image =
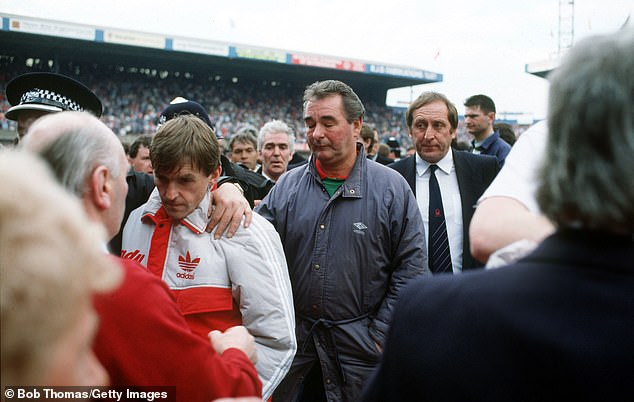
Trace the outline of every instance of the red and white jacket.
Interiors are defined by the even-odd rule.
[[[147,203],[132,212],[124,228],[121,256],[139,262],[151,272],[162,278],[172,291],[179,307],[193,331],[206,339],[209,331],[217,329],[223,331],[235,325],[244,325],[255,339],[258,356],[256,368],[263,384],[263,399],[268,399],[289,370],[297,348],[292,293],[286,260],[278,233],[268,221],[254,213],[249,229],[240,228],[230,240],[224,236],[215,241],[212,234],[205,232],[210,197],[208,193],[198,207],[187,217],[175,222],[166,214],[156,188]]]

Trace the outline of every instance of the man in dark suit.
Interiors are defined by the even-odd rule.
[[[466,152],[452,150],[451,143],[455,137],[458,124],[458,113],[456,108],[444,95],[434,92],[424,92],[409,107],[406,113],[408,128],[416,147],[416,154],[387,166],[398,171],[407,181],[417,199],[425,227],[426,238],[430,240],[429,229],[429,194],[430,166],[437,165],[439,169],[435,174],[439,184],[443,202],[451,260],[451,272],[455,272],[482,267],[482,263],[474,259],[470,252],[468,230],[477,200],[495,177],[499,169],[496,159],[490,156],[476,155]],[[434,245],[430,244],[430,255]]]
[[[444,276],[413,281],[400,296],[380,365],[366,388],[363,401],[423,400],[428,401],[631,401],[633,396],[632,378],[634,369],[634,179],[634,163],[634,78],[634,27],[614,34],[589,38],[576,44],[551,76],[548,119],[549,136],[538,180],[537,201],[541,210],[557,227],[556,232],[544,240],[535,251],[512,265],[498,269],[473,272],[458,276]]]

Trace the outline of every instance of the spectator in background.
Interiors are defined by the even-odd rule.
[[[468,142],[460,141],[459,141],[456,136],[452,141],[452,145],[451,143],[452,148],[458,151],[471,151],[471,146]]]
[[[122,140],[121,142],[124,149],[125,154],[129,157],[130,145],[130,143],[126,141]]]
[[[360,140],[364,145],[368,158],[377,162],[383,165],[386,165],[393,162],[393,159],[385,156],[378,152],[379,147],[378,132],[375,128],[365,123],[363,123],[360,134]]]
[[[260,130],[258,137],[258,147],[260,158],[262,162],[259,173],[274,183],[278,180],[280,176],[286,172],[294,151],[295,136],[291,128],[285,122],[278,120],[274,120],[265,124]]]
[[[499,133],[501,139],[502,139],[506,142],[512,147],[516,141],[517,138],[512,126],[510,124],[498,122],[499,123],[494,123],[493,127],[495,131]]]
[[[406,157],[414,156],[416,153],[416,147],[412,145],[413,146],[409,146],[406,151]]]
[[[537,200],[542,211],[558,228],[529,255],[506,268],[476,272],[458,277],[442,277],[412,283],[400,297],[381,365],[366,390],[364,401],[392,401],[415,400],[438,401],[598,401],[623,401],[631,398],[634,367],[634,265],[634,176],[623,172],[634,172],[634,51],[634,27],[628,27],[614,34],[590,37],[578,42],[566,55],[559,66],[550,76],[548,135],[543,162],[539,169]]]
[[[435,273],[457,273],[476,268],[480,268],[484,265],[472,257],[470,251],[469,226],[473,212],[473,206],[484,191],[495,177],[499,169],[494,157],[451,150],[451,144],[456,135],[458,120],[458,114],[455,106],[442,94],[434,92],[424,92],[410,105],[406,113],[406,121],[417,150],[415,156],[403,159],[388,166],[398,171],[406,179],[415,195],[423,220],[426,237],[429,242],[430,270]],[[443,220],[447,236],[443,236],[442,242],[433,238],[430,226],[436,218]],[[438,207],[430,202],[430,179],[437,182],[442,202]],[[446,264],[433,257],[442,251]],[[450,255],[444,253],[448,246]],[[431,169],[437,169],[434,174]]]
[[[380,157],[384,160],[392,160],[393,162],[393,159],[389,157],[390,153],[390,148],[387,144],[383,143],[379,143],[378,145],[377,152],[377,158]]]
[[[360,141],[364,146],[365,151],[368,158],[372,159],[375,157],[378,146],[378,142],[375,138],[375,132],[373,128],[369,125],[367,123],[363,123],[360,133],[359,137]]]
[[[232,162],[239,164],[251,171],[256,172],[259,168],[258,160],[257,129],[251,126],[245,126],[232,136],[229,142],[229,149],[231,153],[231,158]]]
[[[101,101],[90,89],[83,84],[69,77],[60,74],[44,72],[37,72],[20,75],[8,83],[5,90],[7,98],[11,106],[5,114],[6,118],[17,122],[17,135],[15,143],[19,142],[26,133],[31,124],[38,118],[46,114],[64,111],[88,111],[97,117],[101,116],[103,109]]]
[[[283,175],[255,210],[274,224],[282,240],[292,280],[297,322],[298,351],[290,371],[276,392],[273,399],[285,401],[352,401],[357,399],[363,384],[379,357],[384,338],[391,319],[392,309],[401,289],[407,281],[425,272],[426,260],[425,244],[420,215],[413,196],[406,183],[396,172],[367,160],[363,145],[357,142],[364,114],[363,104],[349,86],[339,81],[329,80],[311,84],[304,93],[304,121],[308,131],[308,142],[313,153],[308,164],[290,171]]]
[[[97,356],[108,372],[112,386],[148,386],[165,385],[176,386],[177,401],[209,400],[218,397],[260,395],[261,386],[254,367],[249,360],[256,361],[254,340],[243,327],[235,327],[223,333],[210,333],[211,346],[191,332],[169,291],[161,281],[132,260],[111,257],[124,269],[123,284],[111,293],[97,297],[95,302],[100,324],[95,340],[94,347]],[[114,236],[121,224],[127,190],[126,175],[128,164],[120,142],[112,131],[93,116],[84,112],[64,112],[43,117],[33,124],[22,142],[25,149],[39,153],[52,168],[59,181],[79,198],[89,221],[102,225],[108,237]],[[78,242],[62,246],[77,252]],[[65,284],[74,283],[65,276]]]
[[[92,303],[93,293],[108,291],[119,284],[121,276],[120,268],[105,255],[101,247],[104,237],[103,229],[95,224],[88,222],[79,202],[60,187],[42,161],[24,152],[5,150],[0,152],[0,180],[2,187],[0,194],[0,303],[2,335],[1,385],[3,390],[11,386],[106,386],[109,382],[107,373],[94,355],[91,347],[98,322]]]
[[[468,98],[464,103],[465,109],[465,125],[469,134],[474,135],[474,140],[472,141],[473,153],[478,154],[491,155],[496,157],[501,168],[505,159],[511,148],[510,145],[500,138],[500,135],[493,128],[496,112],[495,104],[492,99],[485,95],[475,95]]]
[[[124,229],[122,246],[124,255],[138,261],[169,286],[192,331],[204,340],[212,329],[224,331],[243,324],[255,338],[259,357],[256,366],[263,384],[263,399],[268,399],[287,372],[296,350],[291,285],[281,242],[272,225],[256,213],[249,228],[237,231],[233,239],[221,238],[215,241],[211,234],[205,232],[208,211],[211,201],[209,188],[214,186],[221,172],[220,160],[221,150],[213,130],[198,117],[189,114],[175,117],[160,127],[152,142],[151,156],[157,188],[146,204],[133,211]]]
[[[128,160],[132,169],[137,172],[152,175],[153,171],[150,159],[150,147],[152,140],[152,135],[141,135],[134,140],[131,145],[128,154]]]
[[[400,143],[398,139],[394,137],[389,137],[386,143],[389,147],[390,151],[389,156],[390,159],[396,160],[400,159],[401,154],[401,150]]]

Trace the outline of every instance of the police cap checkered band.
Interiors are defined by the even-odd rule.
[[[50,90],[43,90],[35,87],[34,89],[23,94],[20,100],[20,104],[29,104],[33,103],[44,104],[61,108],[62,110],[83,111],[84,109],[77,103],[67,97]]]
[[[90,89],[81,83],[69,77],[60,74],[44,72],[22,74],[8,83],[5,90],[7,99],[12,106],[7,110],[5,117],[11,120],[17,120],[19,112],[23,110],[38,110],[50,112],[56,112],[68,110],[77,111],[89,111],[97,117],[101,116],[103,108],[100,100]]]

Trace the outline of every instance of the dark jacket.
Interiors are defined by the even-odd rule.
[[[121,251],[122,233],[124,227],[130,214],[133,210],[146,203],[155,186],[153,176],[143,173],[137,172],[130,168],[127,174],[126,179],[128,186],[128,192],[126,196],[125,207],[125,211],[119,232],[113,237],[109,243],[109,248],[112,254],[119,256]]]
[[[598,233],[565,230],[546,238],[532,254],[507,267],[452,276],[440,276],[412,282],[404,291],[398,303],[380,366],[364,393],[363,401],[571,401],[631,401],[633,396],[632,379],[634,367],[634,246],[631,235],[620,236]]]
[[[503,166],[506,157],[510,151],[511,147],[507,142],[500,138],[500,134],[496,131],[484,140],[482,144],[478,147],[481,155],[488,155],[496,157],[501,168]],[[476,143],[472,142],[472,146]]]
[[[383,156],[383,155],[377,153],[376,155],[376,159],[372,159],[374,160],[378,163],[379,163],[383,165],[387,165],[394,162],[395,160],[391,158]]]
[[[392,310],[400,291],[408,281],[426,271],[425,241],[419,210],[407,183],[394,171],[367,159],[360,143],[357,160],[348,178],[332,197],[328,195],[316,170],[314,157],[306,164],[284,174],[256,210],[276,227],[283,243],[292,283],[297,323],[298,352],[289,373],[274,395],[281,400],[293,400],[301,390],[302,379],[314,364],[321,364],[327,399],[337,401],[356,400],[365,379],[380,358],[375,344],[382,345],[391,318]]]
[[[488,156],[476,155],[468,152],[452,150],[454,163],[460,194],[462,209],[463,233],[462,270],[484,267],[482,263],[476,260],[470,253],[469,226],[479,198],[497,175],[499,168],[495,158]],[[401,173],[408,183],[414,195],[416,195],[416,157],[414,155],[387,166]]]
[[[225,177],[230,177],[236,179],[231,181],[237,181],[243,189],[245,197],[249,202],[252,209],[254,206],[254,201],[263,199],[268,193],[275,183],[269,180],[261,174],[251,171],[239,165],[232,162],[224,156],[221,156],[222,174]],[[219,183],[220,185],[225,180],[220,180]]]

